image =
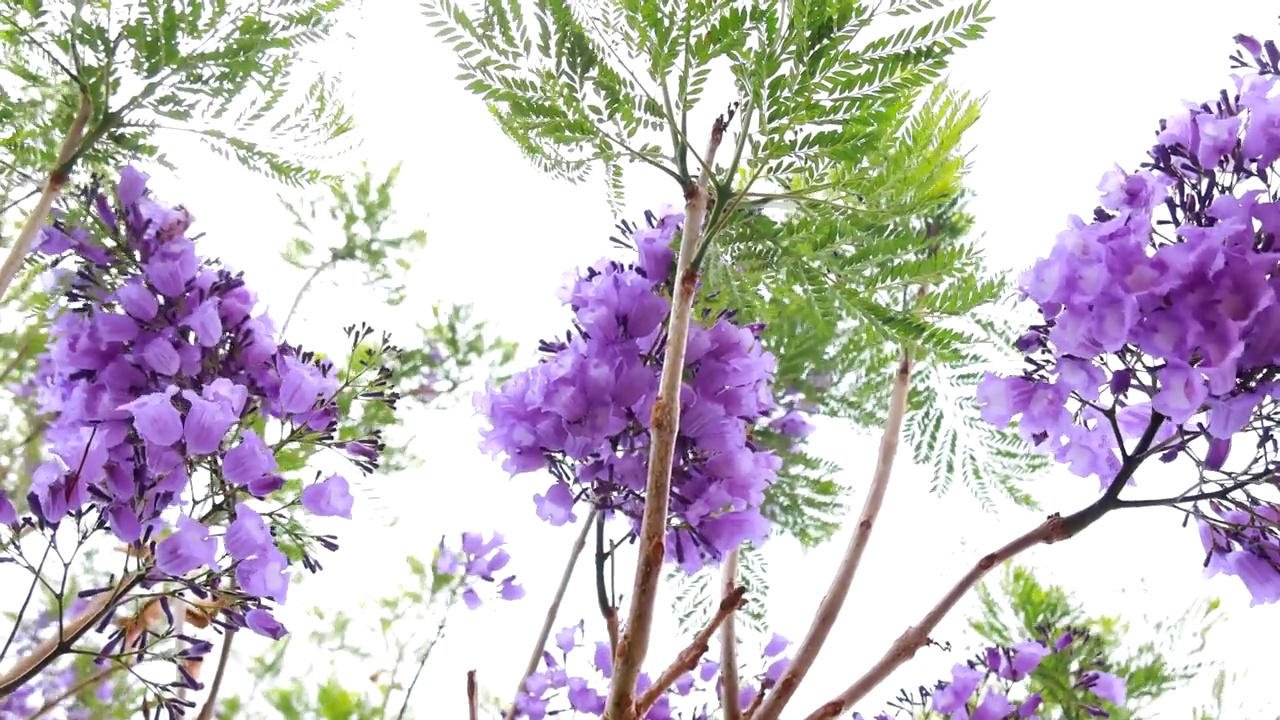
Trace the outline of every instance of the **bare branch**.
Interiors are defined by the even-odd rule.
[[[818,656],[842,608],[880,512],[891,475],[907,405],[912,366],[909,354],[903,350],[893,382],[889,408],[874,475],[855,531],[828,590],[819,606],[809,629],[796,651],[790,664],[767,699],[763,701],[752,720],[776,720],[791,698]]]
[[[736,652],[735,614],[731,610],[721,626],[721,705],[723,712],[723,720],[741,720],[742,716],[739,700],[740,682]],[[740,554],[740,548],[736,548],[725,557],[722,573],[722,598],[729,598],[737,586],[737,579]]]

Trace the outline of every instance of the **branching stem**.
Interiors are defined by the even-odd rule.
[[[742,607],[746,590],[745,586],[738,586],[726,595],[720,603],[715,614],[707,626],[700,631],[688,647],[682,650],[672,663],[643,694],[637,701],[634,711],[635,717],[643,717],[664,693],[683,675],[694,669],[700,659],[708,652],[710,640],[718,628],[732,616],[735,611]]]
[[[615,672],[604,716],[605,720],[632,720],[636,682],[648,650],[654,610],[664,556],[671,476],[680,414],[680,399],[692,306],[698,277],[691,263],[697,248],[707,209],[709,182],[716,152],[723,138],[727,122],[722,115],[714,124],[698,182],[687,185],[684,225],[677,261],[671,313],[667,330],[667,342],[658,395],[652,410],[650,448],[644,510],[639,540],[639,557],[627,620],[615,654]]]

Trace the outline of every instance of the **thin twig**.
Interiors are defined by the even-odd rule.
[[[594,507],[587,515],[581,530],[572,547],[557,590],[548,609],[542,626],[525,670],[521,675],[515,697],[525,690],[525,681],[536,672],[541,660],[549,637],[563,599],[580,556],[585,546],[586,539],[595,519],[596,513]],[[514,720],[517,711],[514,699],[512,705],[506,716],[507,720]]]
[[[642,717],[673,684],[683,675],[695,668],[699,660],[708,652],[710,640],[722,623],[744,605],[745,586],[738,586],[723,598],[715,614],[707,626],[700,631],[689,646],[682,650],[672,663],[639,698],[634,709],[635,717]]]
[[[742,716],[739,697],[740,691],[740,680],[736,652],[735,613],[731,611],[721,624],[721,704],[723,711],[723,720],[741,720]],[[728,598],[737,589],[737,579],[740,555],[740,548],[735,548],[725,558],[722,573],[722,598]]]
[[[236,633],[236,628],[228,627],[224,634],[224,640],[220,652],[215,674],[211,682],[209,692],[205,702],[196,720],[213,720],[215,710],[220,689],[231,654],[233,640]]]
[[[773,691],[754,716],[754,720],[776,720],[814,663],[842,608],[880,512],[891,475],[906,409],[912,368],[909,354],[903,349],[893,383],[888,412],[874,475],[856,528],[828,591],[819,606],[810,627]]]
[[[648,650],[654,609],[664,558],[671,475],[680,413],[680,395],[697,274],[690,264],[697,248],[708,203],[708,186],[716,152],[723,138],[728,121],[721,115],[714,124],[705,156],[705,164],[697,182],[686,187],[684,227],[678,255],[676,279],[667,331],[667,342],[658,395],[652,411],[645,503],[639,539],[639,556],[626,624],[615,653],[614,676],[604,716],[604,720],[630,720],[637,680]]]
[[[126,663],[116,662],[111,664],[43,704],[28,720],[36,720],[50,713],[66,700],[77,696],[86,689],[103,681],[126,667]]]
[[[610,645],[610,657],[616,655],[618,643],[618,627],[617,612],[609,589],[606,585],[605,576],[605,563],[611,556],[605,549],[605,531],[604,516],[605,510],[601,509],[596,511],[599,516],[596,528],[595,572],[597,603],[602,616],[605,622]]]
[[[4,296],[20,269],[22,264],[33,245],[48,216],[59,193],[67,181],[70,173],[69,163],[79,148],[87,124],[93,111],[92,99],[88,94],[82,92],[78,111],[60,148],[59,153],[35,207],[29,215],[0,270],[0,299]]]
[[[479,720],[478,686],[476,675],[476,670],[469,670],[467,673],[467,684],[468,716],[469,720]]]
[[[315,268],[308,277],[295,295],[289,310],[285,317],[278,334],[283,337],[303,298],[310,289],[315,280],[322,274],[336,265],[336,259],[332,257],[331,258]]]
[[[405,692],[405,697],[397,715],[397,720],[403,720],[413,691],[426,665],[435,646],[443,637],[449,612],[458,596],[456,592],[451,594],[443,609],[441,617],[436,629],[435,635],[421,653],[418,666],[412,679]]]

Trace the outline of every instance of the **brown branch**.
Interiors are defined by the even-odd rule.
[[[742,713],[743,720],[751,720],[764,699],[767,688],[764,685],[756,692],[751,701]]]
[[[714,124],[705,155],[705,164],[698,180],[685,189],[685,218],[678,256],[666,345],[658,396],[652,409],[645,505],[639,536],[639,556],[626,624],[615,653],[614,676],[603,720],[630,720],[637,679],[647,654],[657,593],[664,559],[671,475],[680,416],[680,398],[692,309],[698,275],[691,263],[696,253],[709,201],[708,186],[716,152],[722,140],[728,122],[721,115]]]
[[[969,570],[917,624],[911,627],[896,640],[880,661],[842,693],[807,716],[806,720],[828,720],[841,716],[853,704],[884,680],[895,670],[913,657],[918,650],[929,643],[929,635],[965,594],[984,576],[997,565],[1036,545],[1056,542],[1072,537],[1070,524],[1059,515],[1055,513],[1037,527],[978,560]]]
[[[608,559],[612,570],[612,549],[606,554],[605,547],[605,538],[604,509],[596,510],[599,517],[596,525],[595,578],[597,601],[601,615],[605,622],[610,645],[610,658],[616,655],[619,639],[618,635],[619,629],[616,609],[611,598],[611,588],[606,587],[605,574],[605,564]]]
[[[736,656],[736,640],[734,611],[730,611],[721,626],[721,704],[723,712],[723,720],[741,720],[742,716],[739,699],[740,681]],[[726,556],[722,572],[722,598],[728,599],[736,589],[740,552],[736,547]]]
[[[214,676],[205,702],[196,720],[213,720],[220,689],[231,654],[233,640],[237,630],[231,627],[227,627]]]
[[[469,720],[478,720],[479,716],[478,685],[476,675],[476,670],[469,670],[467,673],[467,684],[468,716]]]
[[[856,528],[827,593],[821,601],[810,627],[772,693],[761,705],[753,720],[776,720],[814,663],[842,608],[882,507],[899,443],[902,424],[906,412],[912,365],[909,355],[904,349],[893,381],[888,412],[873,478]]]
[[[585,546],[586,539],[595,519],[596,512],[593,507],[585,519],[582,528],[572,547],[557,590],[549,607],[526,668],[520,678],[515,697],[525,690],[525,680],[536,672],[542,658],[545,647],[578,560]],[[514,699],[512,705],[506,716],[507,720],[514,720],[517,711]]]
[[[3,298],[19,271],[24,260],[34,244],[37,235],[43,227],[57,197],[69,177],[70,165],[78,150],[93,109],[92,99],[88,93],[82,92],[78,111],[64,139],[55,162],[35,207],[29,215],[0,270],[0,298]]]
[[[691,644],[681,651],[675,660],[640,697],[634,708],[634,717],[642,717],[673,684],[684,674],[694,669],[700,659],[708,652],[710,640],[719,626],[744,605],[745,586],[738,586],[723,598],[715,614],[709,624],[697,634]]]
[[[4,674],[0,676],[0,698],[6,697],[40,673],[48,664],[67,651],[91,628],[112,612],[124,601],[125,597],[145,576],[145,572],[136,572],[125,576],[115,588],[99,594],[86,611],[65,625],[59,635],[54,635],[29,652]]]

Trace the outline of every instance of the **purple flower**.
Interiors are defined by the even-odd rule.
[[[954,664],[952,671],[952,682],[945,685],[934,692],[932,696],[933,708],[935,712],[944,713],[954,713],[963,709],[968,701],[972,697],[985,676],[983,672],[962,664]]]
[[[351,520],[351,510],[353,506],[354,499],[349,490],[348,482],[340,476],[335,474],[322,481],[309,486],[303,489],[301,499],[303,506],[311,513],[318,516],[335,516]]]
[[[185,515],[180,515],[177,520],[177,529],[171,534],[157,544],[155,554],[157,567],[164,573],[174,576],[181,576],[203,566],[210,566],[214,565],[217,549],[217,540],[211,537],[208,527]]]
[[[262,517],[243,503],[237,503],[235,519],[228,527],[224,539],[224,545],[227,552],[236,560],[244,560],[256,555],[262,554],[275,547],[272,536]]]
[[[1015,711],[1015,707],[1006,696],[988,688],[982,701],[972,714],[969,720],[1003,720]]]
[[[1091,691],[1100,698],[1119,706],[1123,706],[1126,701],[1126,684],[1124,680],[1112,674],[1104,672],[1096,672],[1087,674],[1086,679],[1087,685]]]
[[[277,641],[288,633],[287,629],[268,611],[261,609],[254,609],[245,614],[246,625],[257,634]]]
[[[555,636],[555,644],[563,653],[567,654],[572,651],[577,644],[576,639],[577,633],[584,627],[581,622],[576,625],[567,626],[559,631]]]
[[[17,514],[15,508],[4,491],[0,488],[0,525],[8,525],[17,522]]]
[[[260,479],[265,475],[276,470],[277,464],[273,453],[253,430],[247,429],[243,432],[241,443],[224,455],[222,466],[223,475],[228,481],[238,484],[246,484]]]
[[[120,409],[127,411],[133,416],[133,424],[139,436],[148,442],[164,446],[172,445],[183,438],[183,428],[181,415],[171,400],[178,392],[177,386],[169,385],[164,391],[145,395],[136,400],[121,406]]]
[[[285,604],[291,573],[287,572],[288,560],[273,544],[262,548],[250,558],[240,561],[235,572],[236,580],[245,591],[254,596],[272,600],[279,604]]]
[[[776,656],[783,652],[791,643],[791,641],[777,633],[773,633],[771,639],[766,645],[763,651],[764,658],[771,658]]]

